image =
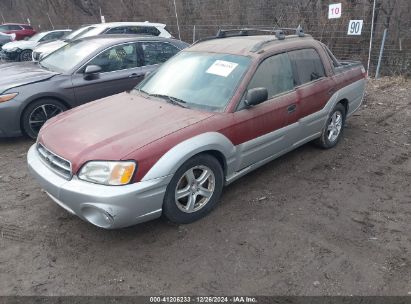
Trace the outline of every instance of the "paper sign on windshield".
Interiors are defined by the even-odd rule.
[[[216,60],[210,67],[206,72],[207,73],[216,75],[226,77],[239,65],[236,63],[220,60]]]

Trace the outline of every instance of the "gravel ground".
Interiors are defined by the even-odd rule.
[[[32,142],[25,139],[0,140],[0,295],[150,295],[167,294],[236,295],[404,295],[411,294],[411,161],[410,157],[411,131],[411,82],[398,78],[385,78],[368,84],[367,97],[360,111],[347,122],[343,139],[335,149],[321,150],[310,144],[302,147],[252,173],[226,188],[221,202],[209,216],[193,224],[177,226],[159,220],[116,231],[101,230],[71,215],[51,201],[27,173],[25,155]]]

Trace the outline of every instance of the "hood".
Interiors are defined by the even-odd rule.
[[[60,73],[58,73],[49,71],[42,68],[38,63],[32,62],[23,62],[19,63],[15,63],[5,64],[0,65],[0,94],[9,89],[32,83],[46,80]]]
[[[2,47],[4,51],[9,51],[13,49],[18,48],[22,50],[25,49],[32,49],[39,43],[36,41],[32,41],[18,40],[20,41],[15,41],[7,43]]]
[[[34,50],[36,52],[48,54],[66,45],[68,43],[62,40],[54,40],[56,41],[47,42],[39,44]]]
[[[213,116],[214,113],[202,112],[191,109],[187,109],[155,99],[147,99],[141,96],[128,93],[123,93],[92,102],[61,114],[47,122],[42,129],[38,139],[51,151],[72,162],[73,172],[77,172],[81,165],[90,160],[119,160],[132,152],[149,144],[163,137]]]

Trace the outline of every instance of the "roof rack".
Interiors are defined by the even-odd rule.
[[[286,37],[284,31],[294,31],[298,37],[304,37],[305,33],[300,25],[296,28],[282,28],[264,29],[254,28],[232,29],[225,30],[223,29],[219,29],[216,35],[197,40],[194,44],[205,41],[209,40],[225,38],[231,37],[248,36],[252,35],[252,33],[262,33],[273,35],[273,33],[278,40],[284,40]],[[271,39],[267,41],[272,41]]]

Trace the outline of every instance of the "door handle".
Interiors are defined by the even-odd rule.
[[[331,88],[328,92],[328,95],[332,96],[336,91],[336,89],[335,88]]]
[[[134,78],[144,76],[142,74],[133,73],[127,77],[131,78]]]
[[[296,111],[296,106],[297,108],[296,104],[291,104],[293,105],[288,106],[287,110],[289,114],[290,114]]]

